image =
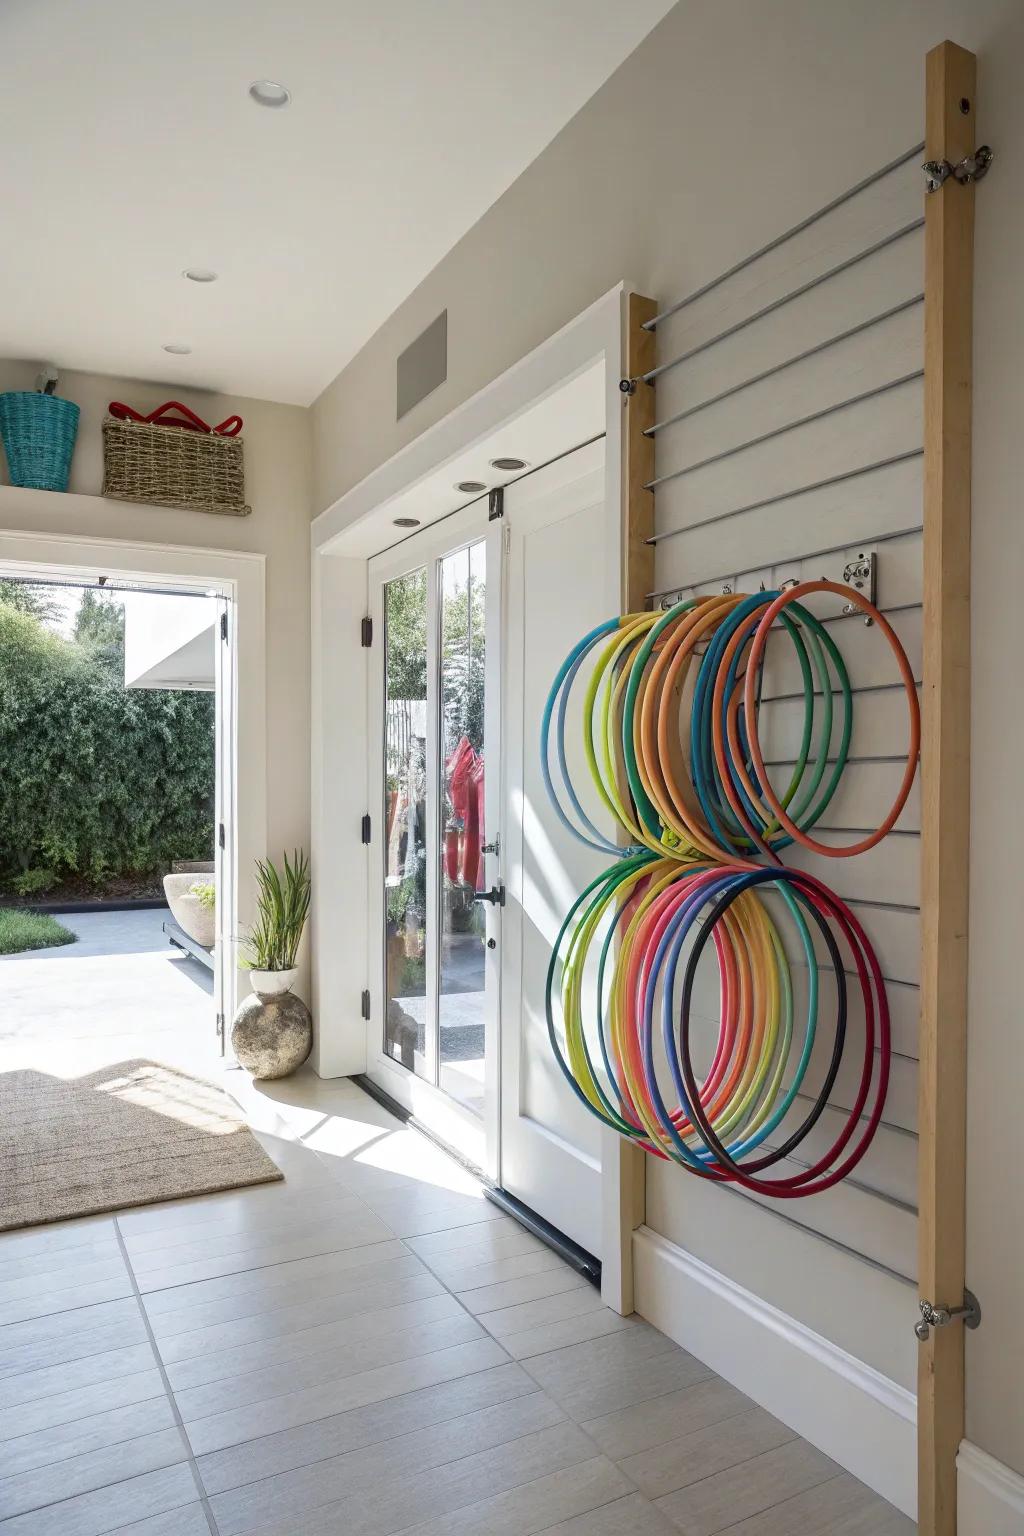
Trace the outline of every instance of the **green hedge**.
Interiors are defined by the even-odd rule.
[[[44,627],[36,617],[0,600],[0,888],[31,894],[74,874],[100,886],[111,876],[166,871],[173,859],[212,859],[215,773],[213,696],[206,692],[125,690],[118,665]]]

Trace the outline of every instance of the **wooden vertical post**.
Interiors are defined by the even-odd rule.
[[[655,301],[634,293],[626,296],[624,349],[626,377],[637,382],[631,394],[623,394],[624,423],[622,436],[621,557],[620,595],[622,612],[643,610],[654,583],[654,546],[646,542],[654,532],[654,493],[644,488],[654,477],[654,439],[643,434],[654,422],[655,386],[642,382],[641,375],[655,366],[655,332],[642,329],[645,322],[653,318],[658,310]],[[608,1129],[603,1135],[602,1168],[605,1208],[605,1245],[602,1263],[602,1295],[606,1303],[626,1315],[634,1311],[632,1249],[632,1233],[645,1221],[646,1154]]]
[[[948,1308],[962,1304],[965,1279],[966,1065],[970,748],[970,564],[973,234],[974,188],[951,179],[925,199],[924,563],[924,651],[922,737],[922,927],[919,1098],[919,1289],[921,1298]],[[957,1323],[933,1330],[919,1349],[918,1399],[919,1529],[923,1536],[954,1536],[956,1525],[956,1457],[964,1426],[964,1329]],[[930,51],[926,61],[926,158],[956,164],[978,147],[974,55],[947,41]]]

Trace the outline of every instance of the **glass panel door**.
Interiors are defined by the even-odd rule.
[[[497,1142],[488,1107],[496,1104],[497,1008],[501,908],[492,898],[501,886],[496,837],[488,842],[488,820],[497,821],[496,784],[484,779],[489,744],[499,725],[493,676],[499,655],[497,593],[488,586],[501,561],[500,527],[489,527],[484,509],[476,508],[448,522],[449,533],[431,529],[371,563],[372,602],[384,635],[373,688],[370,776],[378,809],[371,813],[371,976],[381,980],[372,987],[367,1068],[390,1093],[428,1122],[433,1111],[436,1132],[487,1171]]]
[[[439,1086],[474,1112],[482,1114],[484,1099],[486,905],[476,898],[485,888],[485,809],[484,796],[486,545],[481,541],[445,556],[440,563],[440,745],[442,764],[440,804],[440,860],[438,1048]]]
[[[383,815],[385,992],[384,1053],[418,1075],[424,1075],[427,1056],[427,788],[428,766],[427,731],[427,567],[421,567],[384,584],[384,792]]]

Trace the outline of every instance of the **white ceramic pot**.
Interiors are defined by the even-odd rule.
[[[252,988],[260,997],[276,996],[289,991],[297,978],[298,967],[275,971],[251,969],[249,975]]]

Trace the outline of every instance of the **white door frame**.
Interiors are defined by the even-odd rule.
[[[366,1069],[366,1033],[361,1011],[367,951],[367,857],[361,842],[361,818],[367,807],[366,752],[353,749],[353,734],[367,715],[367,657],[360,647],[360,623],[367,610],[367,558],[401,537],[391,529],[387,506],[601,361],[605,373],[606,495],[609,508],[622,506],[623,397],[618,384],[625,371],[626,304],[634,286],[623,281],[553,336],[393,456],[316,517],[311,526],[312,594],[312,794],[314,1005],[319,1024],[314,1063],[321,1076],[354,1075]],[[620,1185],[626,1176],[617,1136],[606,1133],[602,1163],[605,1229],[602,1293],[611,1306],[629,1305],[629,1243],[623,1244]],[[621,584],[609,591],[609,611],[619,611]]]
[[[366,1072],[375,1082],[490,1179],[497,1173],[499,1128],[497,1034],[500,1000],[500,910],[486,908],[489,937],[498,939],[494,950],[486,950],[485,1061],[485,1108],[479,1117],[428,1079],[420,1078],[384,1053],[382,1046],[387,1000],[384,983],[384,910],[382,814],[385,667],[379,653],[368,683],[367,748],[371,841],[368,847],[368,980],[371,1013],[366,1025]],[[486,504],[466,507],[368,562],[370,615],[382,645],[384,633],[383,584],[470,544],[485,542],[487,552],[485,758],[490,767],[485,773],[485,828],[498,828],[501,802],[500,757],[489,744],[500,741],[501,625],[502,524],[488,522]],[[440,627],[436,590],[427,589],[427,734],[428,786],[440,761],[437,733],[439,718],[439,670],[437,648]],[[429,936],[441,937],[437,882],[430,880],[427,891],[427,996],[437,994],[437,951]],[[438,871],[441,854],[436,783],[428,793],[426,849],[428,871]],[[484,855],[488,887],[500,881],[500,859],[491,854]],[[433,1073],[439,1037],[427,1036],[428,1067]]]
[[[229,802],[235,809],[232,867],[226,872],[230,911],[225,914],[225,931],[234,937],[236,964],[225,967],[224,1006],[228,1028],[241,990],[248,990],[237,969],[237,939],[254,917],[254,861],[267,855],[267,834],[265,658],[265,559],[263,555],[94,537],[0,530],[0,576],[90,578],[113,574],[130,581],[179,584],[230,598],[236,626],[234,681],[235,690],[233,771]]]

